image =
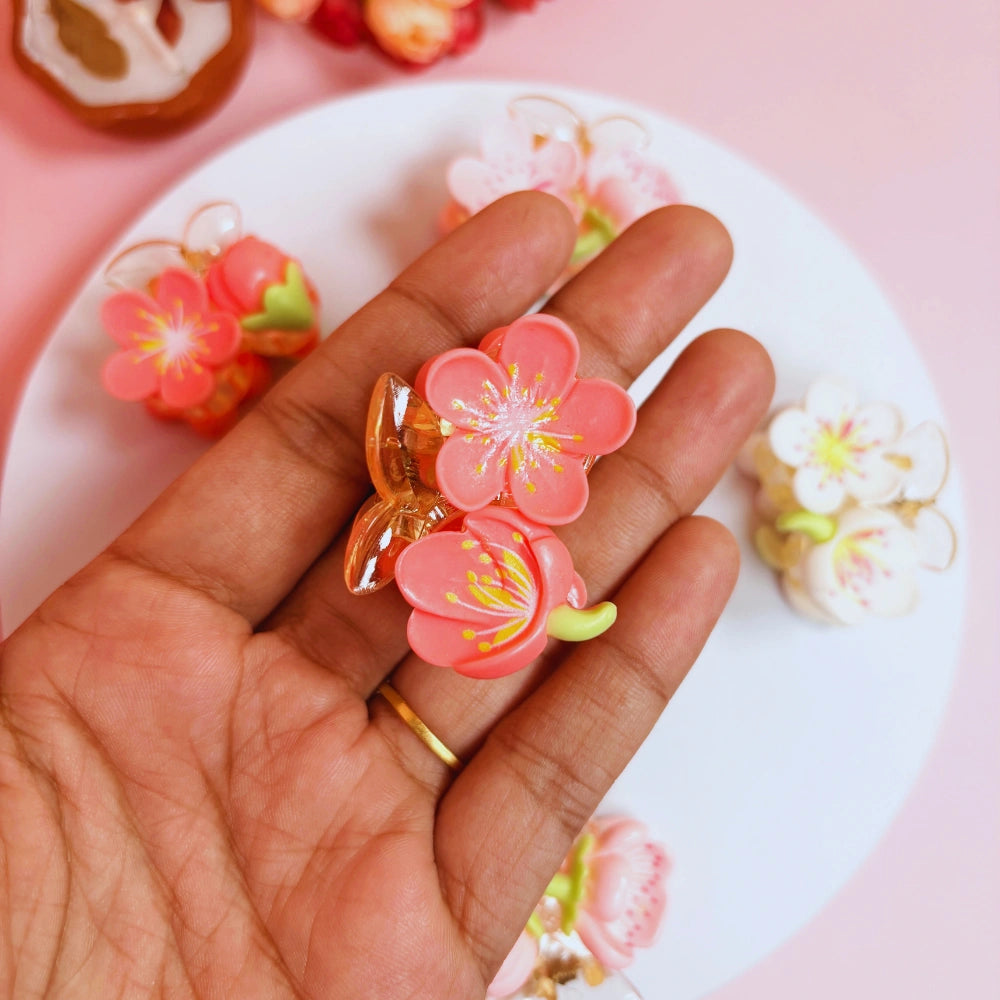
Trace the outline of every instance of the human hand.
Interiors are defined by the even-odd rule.
[[[481,997],[571,842],[649,731],[701,648],[735,581],[738,551],[723,527],[691,514],[766,410],[772,386],[771,365],[756,341],[730,330],[705,334],[685,350],[643,407],[632,440],[591,472],[591,502],[580,520],[560,530],[593,600],[614,597],[619,621],[603,636],[578,646],[555,644],[530,668],[496,681],[473,680],[418,661],[406,649],[406,606],[392,587],[364,599],[348,594],[342,576],[346,538],[354,512],[370,488],[362,449],[368,396],[377,375],[391,369],[410,379],[424,359],[515,319],[558,277],[571,252],[576,232],[563,206],[545,195],[520,193],[489,207],[430,251],[341,327],[99,557],[60,589],[0,648],[0,948],[0,988],[7,997],[92,996],[462,1000]],[[581,341],[581,374],[630,383],[711,296],[731,262],[730,240],[716,220],[695,209],[671,206],[641,220],[554,297],[547,308],[571,324]],[[427,749],[374,690],[391,672],[393,686],[467,766],[457,776]]]

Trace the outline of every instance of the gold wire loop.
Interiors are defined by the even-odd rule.
[[[378,686],[377,691],[389,704],[397,714],[432,752],[451,769],[457,772],[462,770],[464,764],[427,726],[393,687],[386,681]]]

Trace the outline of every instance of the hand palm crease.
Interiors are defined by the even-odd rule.
[[[422,663],[406,651],[404,604],[390,589],[365,599],[347,595],[342,578],[344,539],[367,486],[359,480],[366,392],[393,360],[408,374],[438,346],[470,343],[524,311],[557,276],[573,245],[566,211],[548,196],[524,194],[487,209],[414,264],[389,291],[349,320],[108,550],[61,589],[1,647],[0,840],[4,873],[0,986],[13,997],[66,996],[480,998],[572,840],[644,737],[699,650],[732,587],[736,562],[730,537],[714,523],[689,516],[765,411],[772,385],[769,365],[759,346],[742,334],[720,330],[694,340],[641,410],[634,441],[594,469],[590,507],[565,533],[593,597],[615,595],[621,618],[608,634],[572,650],[553,642],[539,662],[509,678],[478,682]],[[731,249],[719,224],[698,210],[674,208],[644,219],[554,297],[549,307],[580,332],[584,358],[597,372],[627,384],[682,328],[723,279]],[[399,692],[468,766],[455,777],[373,692],[390,673]]]

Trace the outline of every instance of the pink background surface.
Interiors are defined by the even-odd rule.
[[[768,173],[812,208],[860,257],[887,294],[933,374],[963,478],[969,527],[970,601],[958,676],[939,737],[914,791],[880,845],[822,913],[746,974],[714,994],[712,1000],[883,998],[1000,997],[1000,533],[996,507],[1000,379],[1000,4],[995,0],[893,0],[808,4],[793,0],[705,0],[684,6],[657,0],[551,0],[528,16],[491,8],[486,34],[475,52],[434,67],[419,79],[527,79],[597,90],[646,105],[727,145]],[[0,441],[10,432],[18,395],[36,355],[81,284],[125,226],[179,176],[239,137],[321,100],[372,85],[405,82],[406,76],[367,52],[347,53],[327,46],[303,29],[259,18],[255,49],[242,83],[218,113],[183,135],[141,143],[99,135],[78,124],[18,72],[6,47],[0,54]],[[10,37],[11,13],[6,2],[0,12],[0,36]]]

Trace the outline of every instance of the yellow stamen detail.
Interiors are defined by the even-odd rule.
[[[451,603],[458,603],[458,595],[453,592],[446,592],[445,596],[447,601]]]
[[[465,629],[462,633],[462,637],[467,640],[471,640],[475,638],[475,632],[470,629]]]
[[[461,548],[466,551],[468,551],[475,547],[475,542],[467,539],[461,542]]]
[[[489,563],[492,561],[492,557],[488,553],[482,552],[478,557],[480,562],[485,563]]]
[[[519,532],[516,531],[512,533],[512,537],[513,541],[519,544],[524,542],[524,536]]]
[[[491,643],[484,641],[479,643],[477,647],[479,651],[484,653],[489,651],[491,647]]]
[[[498,631],[495,638],[494,644],[500,644],[515,636],[522,631],[525,625],[525,619],[521,618],[512,622]]]

